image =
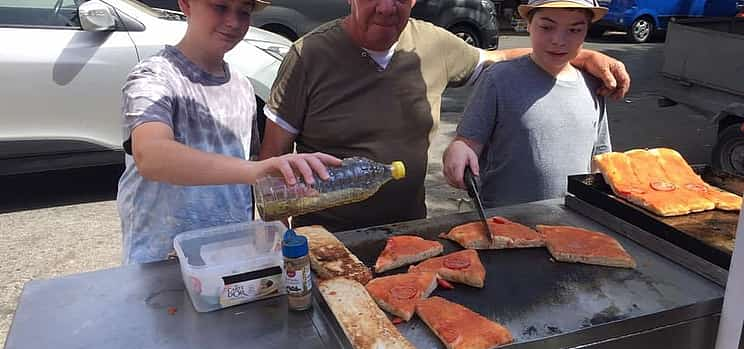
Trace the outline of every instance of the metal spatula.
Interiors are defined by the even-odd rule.
[[[489,243],[493,244],[493,238],[492,233],[488,224],[487,220],[481,199],[479,194],[478,189],[480,185],[478,176],[475,176],[469,166],[466,165],[464,173],[464,181],[468,194],[475,204],[476,211],[477,211],[485,228],[485,230]]]

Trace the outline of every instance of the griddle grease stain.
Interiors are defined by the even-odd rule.
[[[592,325],[597,325],[614,321],[624,319],[628,317],[626,314],[622,314],[622,312],[614,303],[595,315],[588,321]]]

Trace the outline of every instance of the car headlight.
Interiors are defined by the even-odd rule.
[[[244,40],[248,43],[253,45],[258,48],[277,59],[281,61],[286,55],[290,48],[289,46],[284,45],[273,42],[248,40]]]

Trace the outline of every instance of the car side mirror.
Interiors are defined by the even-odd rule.
[[[111,31],[116,29],[116,16],[113,9],[108,5],[98,0],[92,0],[81,4],[78,8],[78,12],[82,29],[86,31]]]

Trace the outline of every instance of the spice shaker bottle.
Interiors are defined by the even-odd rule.
[[[292,310],[305,310],[311,307],[311,301],[312,279],[310,267],[310,260],[308,254],[308,241],[306,237],[301,235],[297,235],[293,229],[288,229],[284,235],[282,245],[282,253],[284,257],[284,263],[285,283],[287,290],[289,308]]]

